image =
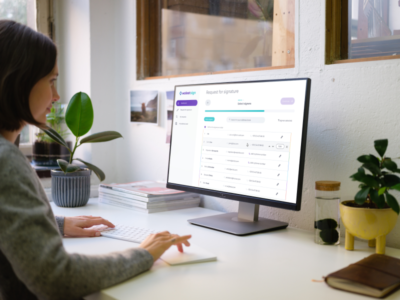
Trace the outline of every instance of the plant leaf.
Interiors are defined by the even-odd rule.
[[[380,175],[381,173],[381,171],[379,167],[371,163],[365,163],[361,166],[368,170],[373,174],[376,175]]]
[[[369,187],[363,183],[362,183],[360,184],[359,184],[358,188],[361,189],[367,187]]]
[[[86,134],[91,128],[93,123],[94,115],[91,99],[87,94],[82,92],[77,92],[71,99],[67,108],[65,116],[65,121],[68,127],[71,131],[76,137],[80,137]]]
[[[365,169],[363,167],[359,167],[361,168],[358,168],[358,173],[365,175]]]
[[[364,183],[369,186],[377,189],[378,187],[379,189],[379,184],[378,180],[374,177],[370,175],[366,175],[364,179],[363,180]]]
[[[390,159],[386,158],[385,158],[382,163],[385,168],[393,172],[396,172],[397,170],[397,164]]]
[[[64,173],[70,173],[78,171],[80,168],[79,166],[72,164],[70,164],[66,161],[61,159],[57,159],[57,162],[60,167]]]
[[[382,139],[380,140],[375,140],[374,142],[374,146],[376,150],[379,154],[382,158],[383,157],[386,151],[388,144],[388,139]]]
[[[370,162],[378,166],[378,168],[380,164],[380,160],[375,156],[371,154],[369,155],[370,157],[371,162],[370,160]]]
[[[378,167],[379,167],[379,159],[373,155],[371,154],[369,155],[364,155],[357,158],[358,161],[362,163],[370,163]]]
[[[380,208],[380,209],[385,207],[385,199],[384,195],[380,195],[379,197],[379,201],[377,203],[378,208]]]
[[[397,184],[391,187],[391,189],[396,189],[394,190],[400,191],[400,183],[398,184]]]
[[[370,189],[371,188],[367,187],[362,189],[355,195],[355,202],[360,205],[362,205],[367,199]]]
[[[122,138],[122,135],[119,133],[115,131],[104,131],[106,132],[102,132],[94,134],[84,138],[80,141],[80,144],[87,143],[94,143],[105,142],[113,140],[118,138]]]
[[[350,176],[351,179],[352,177],[352,179],[357,181],[361,181],[361,179],[365,176],[365,172],[364,168],[360,167],[359,169],[358,167],[358,172]]]
[[[97,167],[78,158],[74,160],[77,160],[85,164],[88,168],[94,172],[99,179],[101,181],[105,180],[106,177],[103,171]]]
[[[383,179],[385,183],[385,186],[390,187],[394,186],[400,183],[400,178],[398,176],[389,174],[388,175],[384,175]]]
[[[361,155],[363,156],[359,156],[357,159],[359,162],[364,163],[368,163],[370,162],[369,155]]]
[[[398,215],[400,210],[399,205],[396,199],[391,195],[387,192],[385,193],[386,199],[386,201],[389,206],[390,206]]]
[[[57,162],[63,172],[66,173],[67,168],[69,163],[67,161],[60,159],[58,159]]]
[[[365,175],[364,169],[363,168],[359,168],[357,173],[356,173],[349,177],[356,181],[359,181],[366,185],[366,186],[375,188],[379,188],[379,178],[369,175]]]
[[[379,197],[381,195],[383,195],[387,188],[385,187],[383,187],[379,189],[378,193]]]
[[[48,128],[43,130],[47,135],[57,143],[63,146],[69,150],[70,153],[71,151],[66,142],[53,128],[48,127]]]
[[[361,181],[369,187],[375,188],[379,188],[379,184],[378,180],[374,177],[370,175],[364,175],[366,176],[362,177]]]
[[[371,189],[369,194],[371,199],[378,207],[379,208],[383,208],[385,203],[385,200],[383,196],[381,198],[377,190],[373,189]]]

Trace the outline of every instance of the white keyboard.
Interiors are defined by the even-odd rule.
[[[161,257],[162,260],[171,265],[180,265],[182,264],[215,261],[218,258],[213,254],[195,245],[191,244],[191,247],[186,247],[183,253],[180,252],[174,247],[169,248]],[[119,224],[115,224],[115,228],[109,228],[104,225],[98,225],[92,227],[92,230],[94,227],[101,231],[101,235],[105,237],[123,240],[136,243],[141,243],[148,235],[157,233],[157,231],[149,229],[140,228],[126,225]]]
[[[101,235],[105,237],[123,240],[131,242],[140,243],[145,239],[148,235],[157,233],[157,231],[149,229],[142,228],[125,225],[119,224],[115,224],[115,228],[110,228],[103,231],[101,231]]]

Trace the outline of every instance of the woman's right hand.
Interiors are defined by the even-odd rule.
[[[138,246],[145,249],[153,256],[154,263],[167,249],[169,249],[172,245],[176,245],[179,251],[183,252],[183,244],[186,246],[190,246],[190,244],[187,240],[191,238],[191,235],[180,236],[175,234],[171,234],[167,231],[166,231],[155,234],[151,234]]]

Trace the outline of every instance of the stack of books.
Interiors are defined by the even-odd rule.
[[[121,184],[99,184],[99,198],[100,202],[107,204],[126,208],[147,213],[153,213],[195,207],[199,206],[200,200],[200,196],[197,194],[180,191],[166,188],[166,183],[159,181],[140,181]]]

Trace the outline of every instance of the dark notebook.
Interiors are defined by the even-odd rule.
[[[400,259],[394,258],[389,256],[378,254],[373,254],[345,268],[330,274],[325,278],[325,282],[332,287],[335,288],[347,291],[379,298],[383,298],[400,286]]]

